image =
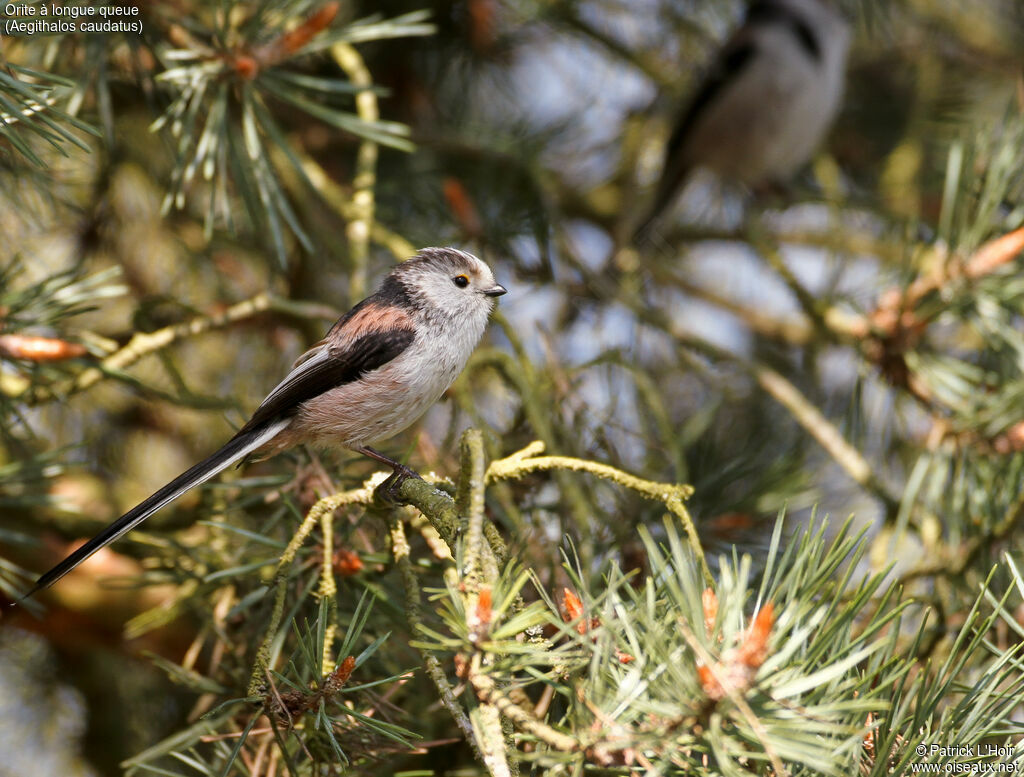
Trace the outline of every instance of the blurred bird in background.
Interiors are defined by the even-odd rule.
[[[637,242],[648,236],[697,167],[707,168],[723,179],[756,188],[786,181],[810,160],[836,116],[843,96],[850,30],[842,15],[823,0],[752,0],[743,23],[720,50],[705,80],[679,117],[665,149],[663,165],[653,202],[634,233]]]

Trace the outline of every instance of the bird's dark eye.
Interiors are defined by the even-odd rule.
[[[452,278],[453,282],[457,287],[461,288],[465,288],[469,285],[470,281],[466,275],[459,275]]]

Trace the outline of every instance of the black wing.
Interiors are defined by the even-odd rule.
[[[415,332],[408,328],[395,328],[368,333],[348,344],[341,346],[328,341],[318,347],[300,362],[266,398],[240,432],[251,430],[295,412],[302,403],[340,385],[357,380],[365,374],[386,364],[403,352],[415,340]]]

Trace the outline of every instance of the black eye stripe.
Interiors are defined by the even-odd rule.
[[[816,61],[821,61],[823,54],[820,44],[815,33],[799,14],[783,5],[763,0],[752,4],[748,9],[746,17],[746,23],[752,26],[765,25],[778,25],[787,29],[794,36],[801,47],[810,58]]]

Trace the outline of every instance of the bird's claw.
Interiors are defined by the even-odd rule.
[[[393,473],[374,490],[375,497],[386,503],[395,504],[402,504],[403,502],[398,492],[404,482],[410,478],[423,479],[416,471],[404,466],[393,468]]]

